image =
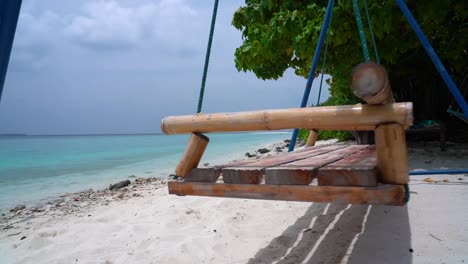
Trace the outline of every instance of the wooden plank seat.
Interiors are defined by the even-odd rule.
[[[357,204],[375,204],[402,205],[404,201],[404,189],[402,185],[378,184],[376,149],[374,145],[341,145],[326,145],[304,148],[297,152],[278,154],[257,160],[246,160],[204,168],[196,168],[183,180],[169,182],[169,193],[179,195],[190,195],[255,199],[319,202],[341,202]],[[314,178],[318,178],[318,183],[312,182]],[[192,175],[197,175],[196,179],[192,179]],[[210,176],[202,178],[201,175]]]
[[[377,158],[375,145],[372,145],[348,156],[320,168],[317,175],[318,185],[323,186],[377,186]]]
[[[185,181],[196,182],[216,182],[222,171],[222,169],[226,168],[230,169],[231,168],[246,166],[249,164],[257,163],[257,164],[249,167],[259,167],[258,162],[255,158],[250,160],[242,160],[229,163],[228,164],[218,165],[208,168],[195,168],[190,171],[186,177],[185,175]],[[327,149],[331,149],[327,146],[323,145],[315,148],[315,149],[306,148],[300,149],[290,153],[284,153],[281,155],[282,159],[294,158],[299,159],[301,155],[305,157],[309,157],[309,152],[312,152],[311,155],[315,153],[320,154],[325,153]],[[264,157],[261,162],[273,162],[279,158],[281,159],[279,156],[270,156],[268,157]],[[321,148],[327,148],[321,152],[320,150]],[[333,147],[334,150],[340,147]],[[345,147],[344,145],[341,147]]]
[[[257,160],[244,160],[231,163],[204,168],[194,168],[184,179],[185,182],[216,182],[220,176],[223,183],[249,184],[258,184],[264,182],[265,184],[288,185],[309,185],[314,178],[318,178],[318,185],[323,186],[377,186],[377,163],[375,150],[375,146],[363,145],[342,145],[327,145],[305,148],[300,151],[274,155]]]
[[[283,109],[230,113],[202,114],[166,117],[161,121],[161,131],[166,134],[193,133],[175,173],[182,180],[168,182],[169,193],[179,195],[195,195],[221,197],[317,202],[334,202],[341,203],[402,205],[408,201],[409,193],[407,185],[409,181],[405,129],[412,125],[412,102],[395,103],[386,71],[381,65],[371,62],[366,62],[357,66],[353,71],[351,81],[351,88],[354,94],[369,104]],[[209,141],[202,133],[290,129],[299,128],[314,130],[306,145],[314,145],[319,130],[336,130],[375,131],[375,145],[333,145],[309,147],[294,152],[275,155],[257,160],[247,160],[205,168],[196,168]]]

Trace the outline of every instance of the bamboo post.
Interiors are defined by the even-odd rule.
[[[183,178],[188,175],[191,170],[197,167],[207,146],[209,142],[209,138],[204,135],[200,133],[192,133],[188,143],[180,161],[176,168],[175,173],[178,176]]]
[[[386,124],[382,124],[377,127],[375,131],[375,136],[377,155],[377,165],[379,169],[381,182],[389,184],[406,184],[409,182],[407,149],[405,137],[404,127],[397,123],[388,123]]]
[[[310,129],[310,133],[306,143],[306,147],[309,147],[314,146],[318,138],[319,132],[320,131],[312,129],[311,131]]]
[[[182,116],[173,116],[164,118],[161,123],[161,129],[164,134],[179,134],[195,132],[225,132],[246,131],[269,130],[276,130],[296,128],[332,130],[374,130],[376,126],[382,123],[399,123],[406,127],[412,125],[412,103],[396,103],[384,105],[363,105],[327,106],[308,108],[297,108],[229,113],[201,114]]]
[[[374,62],[365,62],[356,66],[353,70],[351,77],[351,88],[354,94],[365,101],[369,104],[387,104],[395,102],[388,78],[388,74],[384,67]]]

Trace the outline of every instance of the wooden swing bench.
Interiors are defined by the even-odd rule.
[[[168,186],[170,194],[294,201],[357,204],[403,205],[407,202],[409,195],[407,184],[409,180],[408,173],[408,163],[405,136],[405,129],[412,125],[412,103],[394,103],[386,74],[382,67],[367,63],[357,67],[353,73],[352,88],[358,96],[370,104],[284,109],[247,112],[207,114],[167,117],[162,120],[161,129],[165,134],[191,133],[191,137],[181,160],[176,169],[176,174],[181,180],[169,181]],[[357,145],[341,144],[306,147],[297,151],[273,155],[255,160],[245,160],[207,168],[196,168],[210,139],[201,133],[292,129],[301,127],[305,129],[375,131],[375,145]]]

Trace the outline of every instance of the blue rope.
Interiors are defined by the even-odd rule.
[[[436,170],[418,171],[411,171],[410,170],[409,175],[426,175],[445,174],[468,174],[468,169],[447,169],[443,170]]]
[[[323,45],[325,34],[328,28],[333,7],[334,3],[334,0],[329,0],[324,19],[317,44],[313,58],[312,63],[307,82],[304,92],[300,108],[306,107],[312,85],[317,67],[318,62],[320,55],[321,49]],[[294,129],[288,151],[290,152],[294,150],[294,149],[299,131],[299,129]]]
[[[216,20],[218,5],[219,0],[215,0],[214,4],[212,17],[209,36],[206,53],[204,67],[199,97],[197,109],[197,113],[201,113],[203,103],[207,73],[209,64],[211,49],[213,38],[216,21]]]

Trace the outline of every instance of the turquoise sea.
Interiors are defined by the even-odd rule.
[[[0,136],[0,212],[20,204],[34,206],[65,193],[91,189],[105,188],[111,183],[126,179],[132,175],[139,177],[165,177],[172,173],[183,151],[188,140],[188,135],[177,135],[173,136],[159,135],[95,135],[91,136]],[[242,158],[246,152],[253,151],[267,144],[281,141],[290,137],[290,132],[267,133],[234,133],[210,134],[210,143],[202,160],[202,164],[206,162],[214,164]]]

